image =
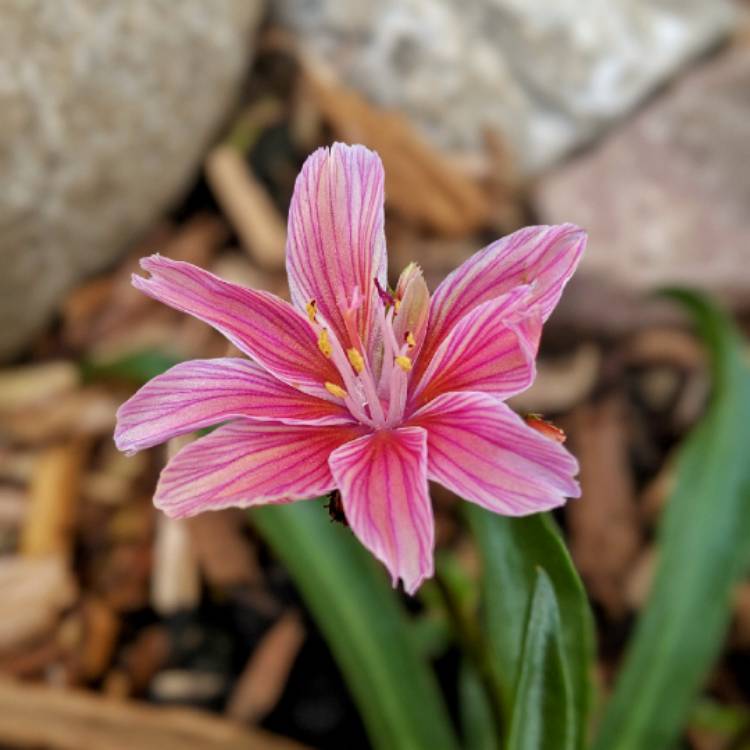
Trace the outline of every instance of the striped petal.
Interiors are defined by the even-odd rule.
[[[118,409],[115,442],[120,450],[130,453],[164,442],[170,438],[231,419],[240,417],[294,424],[322,425],[351,423],[351,416],[343,407],[301,392],[281,382],[254,362],[236,357],[207,360],[194,360],[180,363],[147,383]]]
[[[580,489],[574,478],[578,471],[577,461],[562,445],[527,426],[522,419],[503,403],[488,394],[464,392],[444,394],[416,413],[409,423],[425,428],[428,435],[428,474],[430,479],[438,482],[463,498],[497,513],[514,516],[526,515],[562,505],[567,497],[580,497]]]
[[[134,274],[133,285],[146,294],[176,309],[199,318],[219,331],[241,350],[282,381],[299,389],[327,400],[332,399],[323,386],[325,381],[340,384],[340,377],[332,364],[318,349],[316,336],[307,319],[286,302],[267,292],[252,290],[225,281],[191,264],[154,255],[141,260],[141,266],[152,275],[149,279]]]
[[[370,325],[375,277],[385,287],[387,261],[383,228],[384,172],[379,156],[361,146],[352,146],[336,143],[332,147],[319,149],[307,159],[296,182],[289,213],[287,249],[287,270],[293,303],[302,310],[313,299],[323,318],[332,328],[340,342],[349,346],[357,345],[350,335],[345,322],[343,313],[356,298],[361,304],[354,314],[359,335],[366,343]]]
[[[587,234],[572,224],[526,227],[491,244],[475,254],[444,279],[432,297],[428,332],[423,348],[423,357],[416,370],[421,371],[437,349],[441,341],[463,316],[482,303],[495,298],[521,284],[531,284],[533,288],[528,304],[540,307],[543,321],[547,319],[556,305],[567,282],[573,273],[585,248]]]
[[[350,442],[334,451],[330,458],[331,471],[341,494],[347,521],[364,546],[383,562],[391,574],[394,587],[401,578],[408,593],[413,594],[424,579],[433,574],[434,523],[427,482],[427,455],[425,431],[414,426],[387,431],[379,431]]]
[[[188,445],[176,454],[161,473],[154,498],[155,505],[171,517],[188,517],[202,512],[231,506],[246,507],[261,504],[286,502],[319,496],[332,490],[335,485],[327,462],[331,452],[341,445],[362,435],[360,427],[318,427],[260,423],[242,420],[225,425],[208,435]]]
[[[398,281],[396,289],[396,296],[399,301],[398,311],[393,322],[394,335],[399,345],[410,342],[409,356],[414,360],[418,355],[426,332],[429,313],[430,294],[421,270],[417,265],[412,263],[404,269]]]
[[[436,351],[423,374],[413,387],[411,401],[414,406],[423,405],[443,393],[462,390],[485,391],[501,398],[507,398],[524,390],[532,383],[535,375],[535,347],[528,338],[538,339],[541,329],[541,318],[536,310],[529,311],[527,305],[528,287],[518,287],[512,291],[475,307],[455,325]]]

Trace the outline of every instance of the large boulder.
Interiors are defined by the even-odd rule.
[[[739,43],[691,72],[597,147],[540,180],[535,195],[536,208],[543,222],[572,221],[589,230],[589,248],[559,311],[560,318],[609,329],[626,328],[649,316],[652,308],[644,303],[647,293],[668,285],[681,285],[706,290],[739,309],[750,310],[750,147],[747,136],[750,119],[750,45]]]
[[[271,7],[279,20],[297,33],[304,51],[334,68],[344,81],[379,104],[404,111],[440,148],[469,153],[481,148],[483,128],[497,130],[512,144],[522,170],[527,173],[546,167],[568,151],[586,141],[630,108],[689,59],[712,45],[726,33],[732,21],[732,6],[725,0],[447,0],[276,0]]]
[[[5,0],[0,25],[0,262],[0,358],[17,353],[49,316],[64,293],[75,281],[114,260],[127,244],[174,201],[194,173],[207,142],[227,112],[247,67],[253,31],[261,12],[261,0],[129,0],[120,3],[103,0]]]

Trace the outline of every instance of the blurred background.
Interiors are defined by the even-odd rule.
[[[674,480],[674,451],[704,412],[712,386],[702,346],[673,304],[652,296],[661,286],[687,286],[713,295],[747,331],[750,302],[750,31],[746,4],[729,0],[405,0],[276,0],[122,0],[2,0],[0,15],[0,747],[368,748],[362,722],[332,656],[287,572],[239,511],[227,510],[175,524],[153,511],[150,496],[171,445],[126,458],[112,444],[115,408],[145,380],[181,359],[226,355],[227,344],[208,327],[153,302],[129,287],[139,257],[155,252],[203,266],[230,280],[287,296],[284,265],[285,219],[295,177],[307,153],[336,139],[377,149],[386,168],[386,226],[392,278],[412,259],[421,264],[431,287],[485,243],[529,223],[575,222],[590,232],[588,253],[545,332],[536,384],[512,404],[521,412],[540,412],[564,428],[582,467],[583,498],[558,515],[596,614],[598,643],[597,682],[606,693],[650,588],[655,557],[654,534]],[[736,727],[747,727],[750,698],[750,582],[736,588],[731,629],[682,741],[693,750],[736,748]],[[439,544],[476,568],[476,556],[448,494],[435,492]],[[456,656],[451,646],[436,647],[433,661],[452,711]]]

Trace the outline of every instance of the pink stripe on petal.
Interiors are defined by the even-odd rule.
[[[536,343],[530,343],[527,336],[538,339],[541,331],[541,319],[536,309],[527,310],[528,287],[517,287],[513,291],[475,307],[455,325],[436,351],[419,380],[414,382],[411,399],[414,405],[423,405],[444,392],[469,390],[489,392],[500,398],[507,398],[524,390],[532,383],[535,375],[535,361]]]
[[[440,342],[460,319],[479,304],[497,297],[522,284],[530,284],[534,287],[528,304],[540,306],[543,320],[547,319],[559,300],[565,286],[577,266],[586,245],[586,232],[571,224],[526,227],[491,244],[478,252],[445,278],[432,297],[427,337],[423,346],[424,358],[416,369],[421,371],[439,346]]]
[[[383,167],[378,155],[361,146],[352,146],[336,143],[330,148],[320,148],[307,159],[296,182],[289,213],[287,249],[287,269],[292,300],[302,310],[310,300],[314,300],[323,318],[332,328],[339,340],[345,347],[355,345],[348,333],[342,313],[350,304],[354,291],[358,290],[362,303],[356,314],[356,326],[364,342],[368,336],[374,287],[372,281],[375,277],[385,286],[387,265],[383,224]]]
[[[180,363],[147,383],[118,409],[115,442],[119,449],[131,453],[164,442],[172,437],[238,417],[314,425],[351,423],[351,416],[343,407],[303,393],[281,382],[254,362],[238,358],[208,359]]]
[[[154,255],[141,260],[141,266],[151,274],[150,278],[133,275],[133,285],[148,295],[176,309],[194,316],[214,327],[240,349],[281,380],[299,389],[327,400],[332,399],[323,386],[324,381],[340,383],[340,377],[330,361],[325,358],[318,349],[316,336],[305,316],[281,299],[267,292],[249,289],[224,281],[212,274],[191,264]]]
[[[465,392],[444,394],[424,407],[411,418],[410,423],[424,428],[428,434],[428,476],[465,499],[498,513],[514,516],[526,515],[562,505],[567,497],[580,497],[580,488],[574,478],[578,471],[577,461],[562,445],[532,429],[507,406],[489,394]]]
[[[330,467],[341,494],[347,521],[358,538],[389,569],[395,587],[400,577],[407,593],[413,594],[424,579],[433,575],[434,522],[426,477],[427,462],[426,433],[421,428],[410,427],[372,433],[344,445],[333,452],[330,458]]]
[[[272,423],[258,423],[242,420],[225,425],[208,435],[188,445],[176,454],[161,473],[154,498],[155,505],[171,517],[188,517],[205,511],[234,506],[242,507],[316,497],[332,490],[335,485],[327,462],[331,452],[343,444],[362,435],[362,428],[345,426],[327,427],[295,426]]]

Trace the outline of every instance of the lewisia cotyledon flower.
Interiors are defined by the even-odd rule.
[[[162,471],[153,502],[169,516],[184,517],[219,508],[291,502],[339,490],[346,520],[356,536],[412,594],[433,571],[434,521],[428,489],[428,479],[493,512],[516,516],[550,509],[579,494],[576,461],[559,442],[528,425],[503,402],[532,384],[542,324],[554,308],[585,247],[586,235],[573,225],[527,227],[485,247],[448,276],[431,296],[419,268],[412,264],[403,271],[394,289],[388,289],[384,221],[384,175],[380,157],[361,146],[334,145],[311,154],[297,179],[289,215],[286,261],[292,305],[274,295],[229,283],[193,265],[153,255],[140,262],[151,277],[133,276],[133,284],[147,295],[210,324],[248,357],[186,361],[152,379],[118,410],[115,440],[121,451],[134,452],[207,426],[229,422],[180,450]]]

